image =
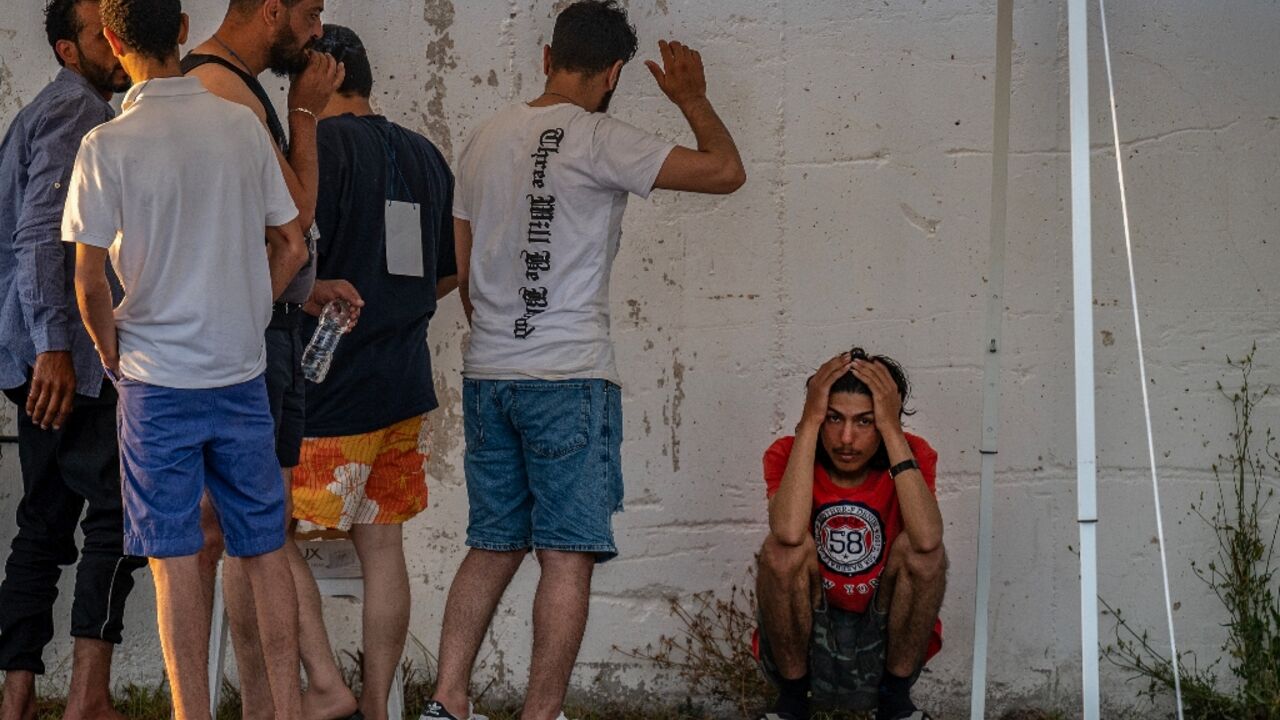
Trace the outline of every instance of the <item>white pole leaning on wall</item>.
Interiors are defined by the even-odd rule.
[[[995,89],[994,93],[989,272],[987,278],[987,313],[984,339],[983,412],[982,416],[980,501],[975,594],[974,635],[971,692],[971,720],[982,720],[985,716],[989,627],[989,607],[993,534],[993,507],[995,460],[998,449],[1002,324],[1004,308],[1004,270],[1006,243],[1013,0],[997,0]]]
[[[1100,711],[1096,533],[1097,529],[1097,486],[1091,235],[1091,207],[1089,125],[1087,17],[1086,0],[1068,0],[1071,192],[1073,262],[1077,480],[1077,518],[1079,530],[1083,720],[1098,720]]]

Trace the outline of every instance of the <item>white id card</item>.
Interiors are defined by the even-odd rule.
[[[413,277],[424,277],[424,268],[420,208],[417,204],[398,201],[388,201],[385,208],[386,252],[387,270],[390,274]]]

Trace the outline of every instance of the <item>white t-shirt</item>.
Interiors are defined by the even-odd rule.
[[[622,219],[629,192],[646,199],[674,144],[601,113],[589,113],[573,103],[534,108],[522,103],[505,108],[479,128],[464,147],[457,164],[454,215],[471,223],[473,241],[470,257],[469,295],[474,308],[470,342],[464,357],[464,376],[481,379],[544,379],[599,378],[619,383],[609,332],[609,274],[619,246]]]
[[[284,225],[298,217],[266,130],[251,110],[208,93],[198,78],[157,78],[130,89],[119,117],[91,131],[82,142],[73,171],[62,222],[62,240],[106,248],[127,295],[115,310],[122,374],[128,378],[170,388],[219,388],[251,380],[266,370],[264,332],[272,313],[272,293],[263,234],[266,227]]]

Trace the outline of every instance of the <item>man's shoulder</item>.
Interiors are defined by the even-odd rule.
[[[15,117],[15,121],[46,121],[63,122],[86,114],[104,120],[108,118],[112,112],[110,106],[98,95],[83,83],[59,78],[46,85]]]
[[[203,64],[197,65],[183,72],[186,76],[198,78],[209,93],[218,98],[246,108],[261,122],[268,109],[243,75],[225,65],[215,61],[210,61]],[[255,83],[257,78],[251,78]]]
[[[764,452],[763,461],[766,467],[766,471],[777,466],[785,467],[789,459],[794,446],[795,438],[792,434],[778,438],[773,441]]]
[[[938,457],[938,453],[927,440],[917,435],[910,433],[904,433],[911,449],[913,455],[920,464],[936,464]]]

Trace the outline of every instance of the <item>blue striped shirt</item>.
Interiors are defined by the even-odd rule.
[[[113,109],[86,79],[63,67],[52,82],[18,113],[0,145],[0,388],[13,388],[24,384],[39,352],[71,351],[80,395],[98,397],[103,381],[103,371],[98,353],[79,315],[74,288],[75,247],[61,242],[61,222],[67,187],[82,138],[90,129],[115,117]],[[122,294],[110,272],[115,300]]]

